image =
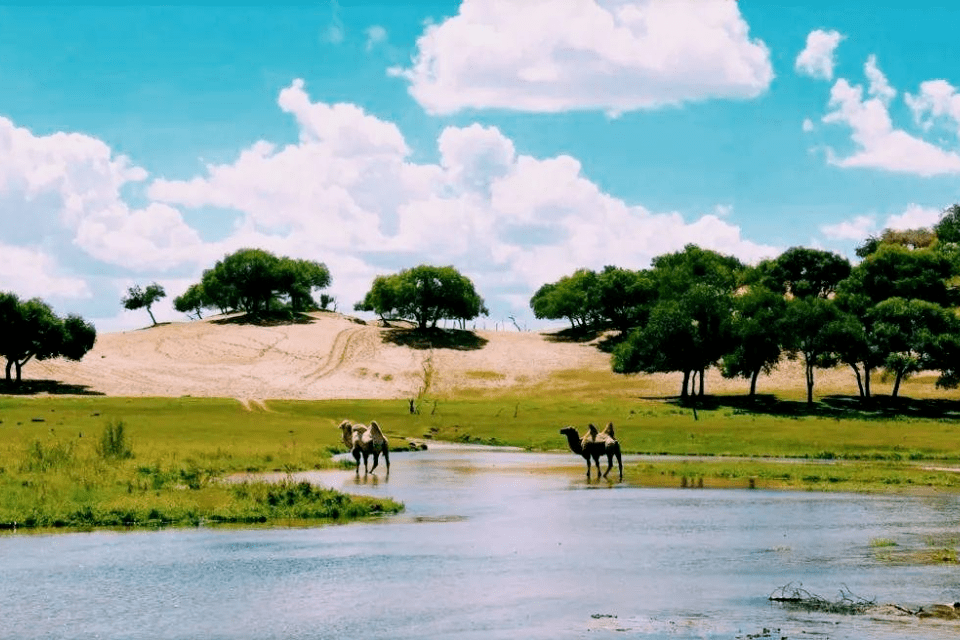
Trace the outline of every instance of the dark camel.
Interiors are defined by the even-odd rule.
[[[600,476],[600,455],[606,455],[608,462],[607,470],[602,474],[605,479],[612,468],[614,455],[618,463],[620,480],[622,481],[622,460],[619,442],[615,439],[614,428],[612,422],[600,433],[594,424],[589,424],[588,433],[581,437],[575,427],[568,426],[560,430],[560,434],[567,436],[569,448],[576,454],[581,455],[587,462],[587,478],[590,479],[591,457],[596,465],[598,480]]]
[[[390,466],[388,442],[377,422],[371,421],[370,426],[344,420],[339,426],[344,444],[349,448],[357,465],[356,470],[359,474],[360,457],[363,458],[365,473],[373,472],[379,464],[379,454],[383,454],[388,475]],[[368,460],[371,453],[373,457],[373,466],[368,469]]]

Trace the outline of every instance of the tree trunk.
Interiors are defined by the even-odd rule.
[[[681,395],[681,399],[685,401],[688,396],[688,385],[690,377],[690,371],[685,370],[682,384]]]
[[[898,396],[899,389],[903,376],[903,371],[898,370],[896,374],[895,383],[890,397],[897,398]]]
[[[855,374],[859,392],[860,398],[865,398],[865,392],[859,367],[855,364],[851,363],[850,365],[853,370]]]
[[[760,371],[759,367],[758,369],[754,370],[751,376],[750,385],[749,398],[754,400],[756,393],[756,387],[757,381]]]
[[[806,383],[807,389],[807,404],[812,406],[813,402],[814,373],[814,368],[811,363],[807,362],[805,366]]]
[[[8,358],[6,366],[6,380],[8,383],[12,381],[12,374],[13,360]]]
[[[871,378],[871,369],[865,365],[864,370],[864,385],[865,397],[870,398],[871,396],[870,382]]]
[[[149,306],[148,305],[147,310],[149,314],[154,327],[157,323],[153,314]]]
[[[21,383],[21,379],[22,363],[19,361],[15,361],[16,377],[16,382],[18,385]]]
[[[702,398],[704,395],[704,373],[705,371],[702,367],[699,371],[699,396]]]

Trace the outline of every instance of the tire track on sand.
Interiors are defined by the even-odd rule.
[[[365,358],[370,358],[376,354],[376,341],[379,334],[370,328],[357,327],[342,330],[336,336],[323,364],[313,371],[303,376],[301,379],[312,382],[330,376],[349,364]]]

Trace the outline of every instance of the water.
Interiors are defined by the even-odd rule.
[[[752,637],[889,638],[957,637],[958,624],[889,616],[851,616],[793,612],[766,599],[778,587],[792,582],[830,599],[843,587],[860,596],[910,607],[960,600],[960,577],[953,566],[896,566],[878,560],[870,540],[889,537],[901,546],[923,547],[926,536],[958,531],[960,499],[952,496],[926,498],[753,491],[632,488],[583,478],[583,463],[575,456],[435,447],[426,452],[393,455],[393,472],[358,479],[352,472],[318,472],[299,475],[353,492],[392,496],[406,503],[406,513],[370,523],[295,529],[202,529],[0,537],[0,638],[260,639],[383,638],[743,638]]]

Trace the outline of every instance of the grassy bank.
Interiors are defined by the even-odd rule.
[[[216,480],[235,472],[292,471],[332,466],[331,453],[342,450],[336,425],[344,418],[380,422],[396,450],[408,439],[512,445],[532,450],[565,450],[560,426],[614,423],[625,453],[705,456],[706,460],[645,461],[625,468],[625,481],[646,486],[735,487],[869,491],[898,491],[919,488],[960,489],[960,474],[932,469],[960,464],[960,434],[953,405],[932,400],[913,404],[852,406],[843,399],[819,404],[813,411],[795,402],[766,398],[748,406],[738,397],[714,397],[694,410],[665,400],[620,396],[593,399],[572,394],[556,397],[546,392],[513,397],[503,394],[446,399],[419,399],[412,415],[407,400],[347,401],[273,401],[244,408],[238,401],[196,398],[0,397],[0,526],[48,527],[148,526],[208,522],[276,522],[342,519],[398,510],[400,506],[388,501],[350,497],[301,485],[227,485]]]
[[[0,528],[71,528],[176,526],[221,523],[333,522],[398,511],[403,507],[393,501],[351,496],[297,482],[225,484],[217,480],[231,473],[246,471],[289,471],[332,466],[331,452],[338,450],[333,431],[316,429],[312,419],[244,410],[235,400],[81,398],[0,398]]]

